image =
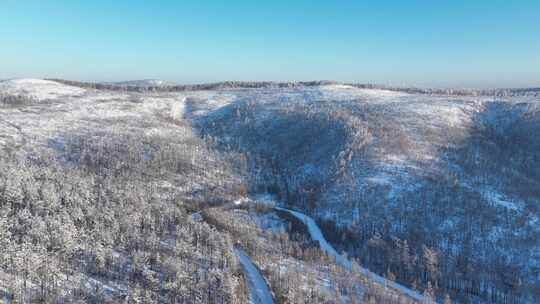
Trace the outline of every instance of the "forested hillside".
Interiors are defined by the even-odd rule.
[[[326,82],[294,83],[229,83],[183,86],[151,82],[116,84],[96,84],[25,79],[0,81],[0,298],[10,303],[66,303],[71,302],[120,303],[253,303],[253,279],[238,253],[245,253],[269,290],[273,303],[534,303],[540,298],[540,208],[540,103],[533,93],[491,94],[405,90],[383,90],[370,86],[352,86]],[[337,258],[323,249],[304,221],[282,210],[296,210],[313,217],[331,246],[344,255]],[[388,279],[380,279],[367,269]]]
[[[269,191],[277,194],[285,204],[316,216],[333,244],[368,267],[415,289],[424,289],[431,285],[441,295],[448,293],[461,302],[484,301],[491,303],[523,303],[538,298],[539,229],[538,222],[538,206],[540,198],[539,154],[540,106],[536,99],[515,97],[504,100],[493,97],[420,95],[332,85],[315,89],[293,90],[277,93],[266,91],[252,93],[226,106],[207,111],[192,111],[203,136],[216,138],[227,151],[231,147],[248,155],[250,191]],[[205,102],[193,101],[195,109]]]
[[[333,303],[338,299],[348,303],[370,302],[385,303],[417,303],[398,289],[388,288],[359,273],[344,269],[315,246],[294,219],[279,216],[256,200],[250,200],[249,170],[246,153],[232,149],[218,149],[215,138],[201,137],[192,120],[195,100],[212,100],[215,105],[225,104],[237,98],[236,92],[216,91],[176,93],[149,93],[119,92],[69,86],[51,81],[23,79],[0,82],[0,262],[0,299],[10,303],[68,303],[72,302],[115,303],[249,303],[251,294],[249,278],[240,264],[235,248],[244,250],[267,282],[274,303]]]

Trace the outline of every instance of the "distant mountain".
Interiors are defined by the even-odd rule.
[[[146,87],[156,87],[171,86],[175,85],[175,83],[167,81],[155,79],[145,79],[141,80],[133,80],[129,81],[113,82],[108,82],[108,84],[110,84],[120,86],[125,86]]]
[[[265,81],[225,81],[212,83],[190,84],[177,84],[160,80],[139,80],[119,82],[99,82],[97,83],[74,81],[59,79],[50,79],[62,83],[87,88],[92,88],[112,90],[133,91],[152,91],[175,92],[203,90],[238,89],[242,88],[248,89],[308,87],[327,85],[332,85],[359,88],[360,89],[372,89],[401,92],[412,94],[433,95],[468,96],[484,96],[507,97],[517,96],[524,97],[540,97],[540,88],[505,88],[483,89],[461,89],[449,88],[445,89],[433,88],[399,87],[367,83],[346,83],[325,80],[319,81],[289,81],[285,82]]]

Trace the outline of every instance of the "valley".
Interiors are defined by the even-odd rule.
[[[399,303],[536,303],[540,297],[540,101],[533,91],[438,91],[386,88],[330,82],[282,83],[227,83],[178,87],[157,81],[95,84],[33,79],[0,81],[0,295],[9,302],[70,302],[83,298],[85,302],[216,303],[337,303]]]

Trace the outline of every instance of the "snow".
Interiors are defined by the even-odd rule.
[[[234,201],[233,204],[237,206],[241,205],[245,203],[249,202],[249,199],[244,197],[242,198],[240,198]]]
[[[209,92],[199,92],[198,95],[192,96],[187,97],[184,102],[186,106],[185,113],[192,117],[202,117],[206,115],[211,115],[215,117],[213,118],[218,118],[222,113],[220,110],[231,104],[234,100],[236,96],[232,95],[225,94],[221,94],[216,96]]]
[[[249,221],[257,225],[260,229],[271,232],[277,234],[286,233],[287,231],[288,223],[274,212],[250,212],[244,209],[235,208],[233,211],[237,219]]]
[[[294,216],[307,226],[309,234],[314,241],[318,241],[321,249],[334,257],[339,264],[350,270],[352,269],[352,262],[341,255],[330,245],[324,237],[322,232],[314,220],[310,217],[302,213],[284,208],[280,207],[273,207],[277,210],[287,212]],[[397,283],[386,279],[364,268],[360,267],[360,271],[361,273],[382,285],[388,287],[398,290],[416,300],[421,301],[425,298],[421,294]]]
[[[335,257],[337,262],[350,270],[352,264],[335,250],[325,239],[322,232],[319,228],[315,221],[310,217],[302,213],[295,211],[279,207],[273,207],[278,210],[287,212],[294,216],[304,223],[307,227],[310,235],[313,240],[318,241],[321,248],[324,251]]]
[[[520,211],[521,210],[521,206],[520,206],[515,202],[513,202],[505,198],[505,196],[498,192],[489,190],[486,190],[481,192],[484,198],[486,199],[493,204],[512,210],[516,211]]]
[[[409,95],[409,94],[402,92],[393,91],[381,89],[371,89],[357,88],[352,86],[346,85],[337,84],[335,85],[329,85],[321,86],[319,89],[323,96],[327,98],[336,99],[353,99],[358,98],[374,100],[384,100],[390,98],[404,97]]]
[[[248,256],[243,250],[239,248],[235,248],[235,252],[247,275],[250,292],[250,304],[269,304],[273,303],[272,296],[267,284],[263,277],[259,272],[256,267]]]
[[[392,183],[391,178],[385,174],[384,173],[380,173],[379,175],[371,177],[366,178],[366,182],[367,181],[374,184],[387,185],[391,185]]]
[[[276,196],[272,194],[268,193],[261,193],[263,194],[258,194],[254,196],[254,199],[258,202],[256,203],[261,203],[268,206],[275,206],[276,200]]]
[[[170,111],[170,115],[173,119],[177,120],[181,120],[183,117],[185,113],[185,109],[184,108],[186,100],[185,96],[180,102],[176,102],[172,104]]]
[[[406,96],[409,94],[401,92],[387,90],[379,89],[357,89],[362,95],[370,97],[393,97],[391,98]]]
[[[154,79],[145,79],[141,80],[135,80],[118,82],[114,82],[110,83],[110,84],[122,86],[133,86],[144,87],[165,86],[174,85],[174,83],[162,80]]]
[[[152,136],[190,139],[194,136],[187,120],[200,118],[208,120],[219,127],[221,117],[232,111],[252,110],[254,124],[265,124],[271,122],[277,111],[292,104],[316,109],[327,101],[349,107],[362,103],[368,124],[383,122],[388,128],[400,131],[407,143],[407,150],[391,151],[385,143],[368,145],[369,166],[357,160],[357,152],[347,166],[357,179],[357,183],[351,186],[342,180],[337,180],[334,187],[324,194],[326,200],[318,206],[316,217],[323,218],[325,212],[341,226],[349,224],[352,219],[360,220],[358,210],[346,210],[350,218],[331,207],[333,202],[341,202],[347,198],[341,195],[352,189],[362,191],[372,186],[385,191],[388,204],[395,202],[397,198],[420,187],[419,178],[440,170],[437,164],[447,162],[438,149],[455,146],[467,140],[469,126],[477,115],[493,101],[483,97],[457,97],[420,95],[340,85],[288,89],[234,90],[139,94],[81,89],[51,81],[35,79],[16,79],[0,82],[0,94],[12,94],[30,96],[37,101],[54,100],[53,104],[38,103],[22,110],[18,108],[0,108],[0,148],[22,145],[29,149],[38,143],[57,151],[64,150],[65,142],[71,136],[94,136],[102,131],[113,131],[120,133],[141,133]],[[460,178],[459,183],[482,196],[490,205],[511,210],[511,214],[525,214],[526,201],[505,192],[501,187],[481,185]],[[312,219],[298,212],[289,210],[302,217],[314,239],[318,241],[323,249],[345,266],[352,264],[337,252],[326,240]],[[194,193],[204,188],[205,182],[192,176],[176,177],[185,183],[176,182],[163,185],[169,188],[177,187],[185,192]],[[506,111],[490,113],[485,119],[491,124],[509,125],[513,120],[504,116]],[[509,233],[504,229],[495,226],[489,238],[496,239]],[[531,214],[527,219],[527,224],[537,230],[540,225],[538,216]],[[270,206],[277,200],[269,195],[254,198],[258,201],[265,200]],[[449,218],[441,227],[454,227],[457,221]],[[313,171],[313,165],[307,165],[305,172]],[[270,219],[261,219],[261,223],[274,222]],[[208,172],[207,181],[212,180],[212,173]],[[527,99],[519,98],[512,102],[521,102]],[[370,116],[370,111],[381,116]],[[235,204],[241,204],[246,201],[238,200]],[[185,120],[181,125],[176,123]]]
[[[13,79],[1,82],[0,83],[0,93],[15,95],[22,95],[30,97],[40,101],[51,99],[56,99],[62,97],[81,96],[87,91],[84,89],[72,86],[65,85],[52,81],[37,79]]]
[[[107,292],[112,294],[113,293],[117,290],[113,287],[103,283],[93,278],[89,278],[87,282],[85,283],[85,287],[86,287],[90,290],[94,290],[99,288],[102,289]]]
[[[460,183],[464,187],[477,192],[490,204],[518,212],[522,211],[525,204],[523,201],[517,200],[513,200],[496,190],[492,187],[488,186],[478,186],[473,183],[466,181]]]

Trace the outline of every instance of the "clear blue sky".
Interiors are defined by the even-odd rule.
[[[405,1],[289,0],[260,1],[224,0],[171,1],[113,0],[1,0],[0,5],[0,78],[31,77],[58,77],[71,79],[112,81],[134,79],[155,78],[187,83],[226,80],[302,80],[323,79],[403,85],[476,87],[497,86],[540,86],[540,1],[456,0]]]

